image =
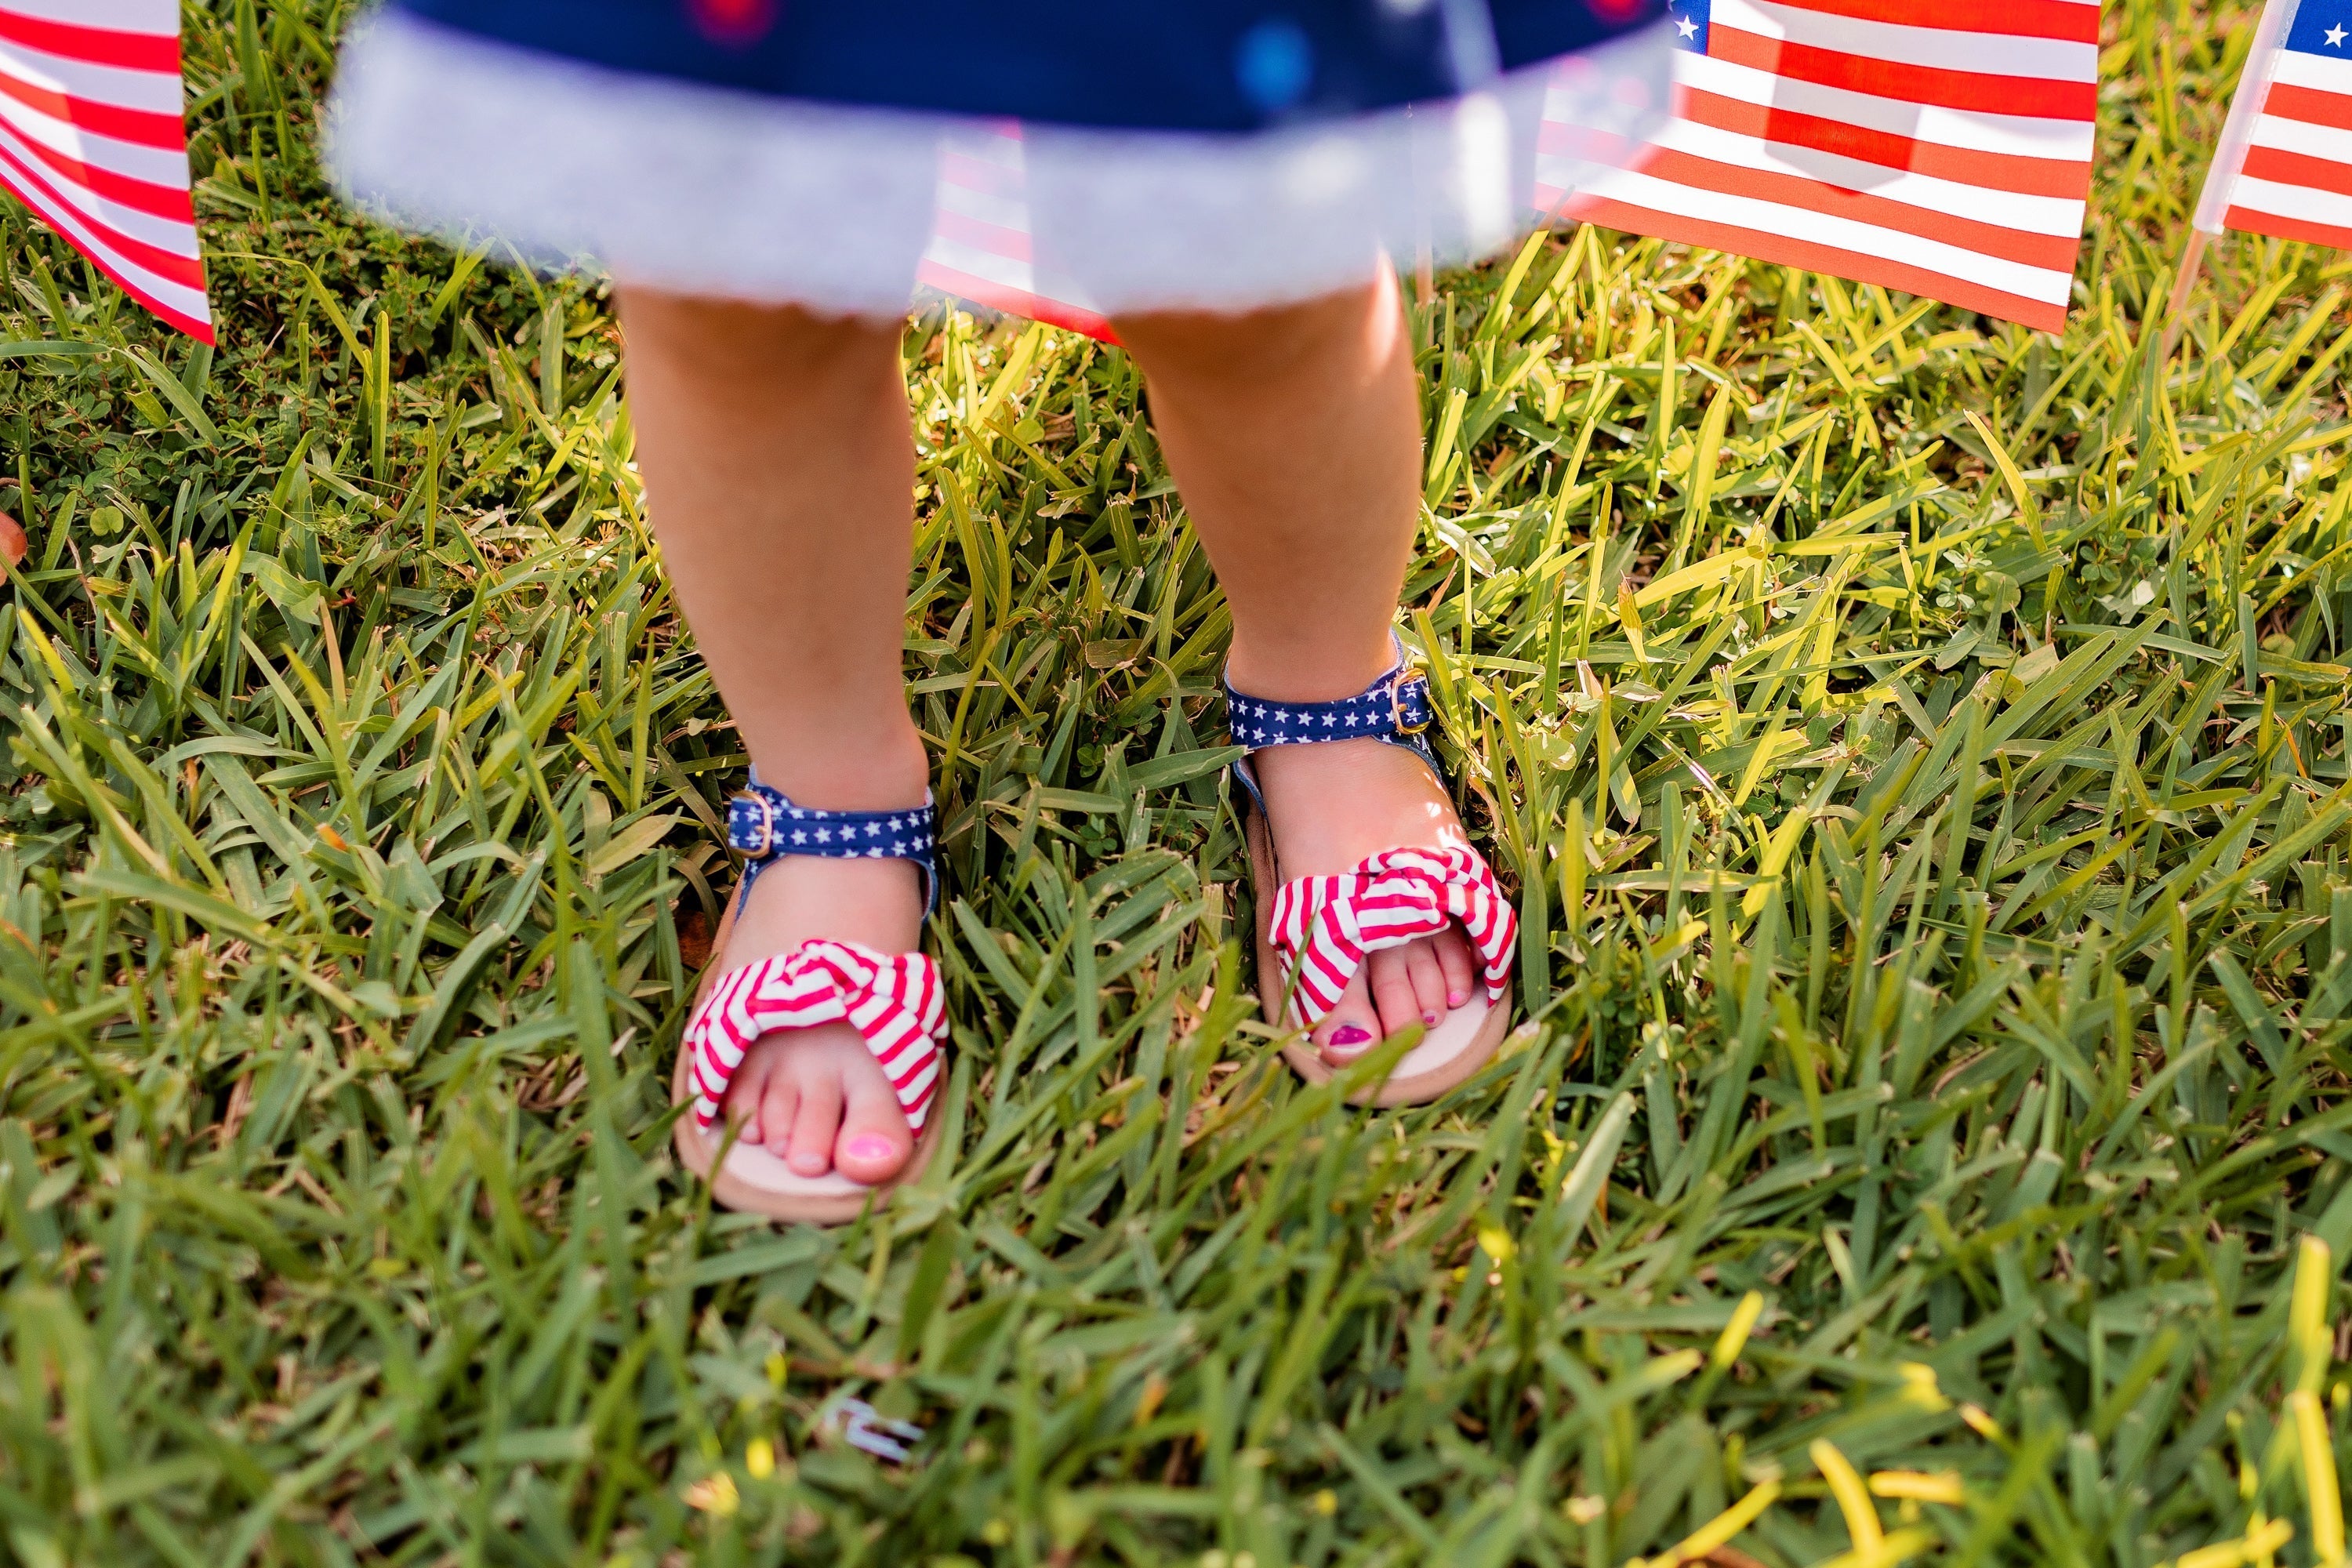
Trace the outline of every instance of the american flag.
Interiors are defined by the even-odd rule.
[[[0,0],[0,182],[123,289],[167,322],[206,343],[215,342],[194,216],[182,104],[177,0]]]
[[[2098,0],[1673,0],[1677,105],[1648,153],[1570,192],[1541,191],[1538,197],[1585,221],[1905,290],[2051,331],[2063,330],[2087,203],[2096,105]]]
[[[2352,0],[2268,0],[2195,216],[2195,227],[2210,236],[2225,229],[2352,248]]]

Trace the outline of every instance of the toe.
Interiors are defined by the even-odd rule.
[[[801,1086],[798,1107],[792,1124],[785,1162],[795,1173],[808,1177],[821,1176],[832,1168],[833,1151],[840,1126],[843,1097],[838,1073],[824,1063],[810,1073]]]
[[[1483,991],[1475,960],[1465,935],[1457,926],[1450,927],[1431,941],[1443,976],[1448,1007],[1465,1006]]]
[[[835,1167],[850,1179],[871,1186],[890,1180],[904,1169],[911,1154],[915,1138],[887,1080],[877,1071],[869,1080],[862,1075],[848,1084],[839,1131],[833,1156]]]
[[[753,1145],[762,1141],[766,1118],[764,1114],[766,1098],[771,1086],[767,1058],[753,1047],[729,1079],[722,1104],[724,1121],[737,1124],[737,1135],[740,1142]]]
[[[761,1142],[780,1158],[785,1154],[799,1101],[799,1090],[796,1074],[770,1066],[771,1053],[760,1053],[757,1058],[762,1069],[763,1090],[757,1103],[756,1130],[747,1124],[744,1141]]]
[[[1366,975],[1360,971],[1351,980],[1332,1012],[1318,1024],[1311,1037],[1324,1060],[1335,1067],[1342,1067],[1361,1057],[1378,1042],[1381,1034],[1378,1014],[1370,998]]]
[[[1372,1000],[1380,1016],[1383,1036],[1392,1036],[1410,1026],[1428,1021],[1414,989],[1403,949],[1383,949],[1371,953],[1366,966]]]
[[[1444,1016],[1449,1006],[1446,982],[1432,939],[1414,942],[1403,950],[1404,963],[1423,1021],[1433,1027]]]

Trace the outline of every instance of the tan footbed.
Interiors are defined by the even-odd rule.
[[[1471,1078],[1492,1059],[1507,1031],[1508,1005],[1493,1005],[1481,999],[1454,1009],[1401,1058],[1385,1081],[1349,1096],[1352,1103],[1381,1107],[1426,1103],[1436,1100]],[[1259,991],[1266,1022],[1277,1027],[1286,1027],[1283,1012],[1289,973],[1271,940],[1272,895],[1283,881],[1264,813],[1252,809],[1245,812],[1244,827],[1253,878]],[[1302,1038],[1283,1047],[1283,1055],[1301,1076],[1319,1086],[1342,1071],[1325,1061],[1311,1041]]]
[[[723,1124],[708,1134],[697,1127],[690,1112],[674,1123],[673,1142],[681,1162],[694,1175],[709,1181],[716,1200],[726,1207],[788,1222],[831,1226],[856,1220],[879,1194],[919,1178],[934,1151],[944,1115],[944,1095],[935,1096],[907,1164],[893,1181],[870,1187],[835,1172],[814,1178],[801,1176],[764,1147],[738,1141],[716,1173],[712,1163],[726,1132]],[[673,1079],[673,1104],[691,1101],[689,1053],[681,1044]],[[711,948],[714,958],[725,952],[740,896],[730,897]],[[722,971],[715,962],[707,968],[694,997],[698,1008]]]

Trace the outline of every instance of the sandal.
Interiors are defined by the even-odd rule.
[[[1401,1058],[1385,1082],[1354,1098],[1358,1103],[1383,1106],[1428,1102],[1457,1087],[1490,1061],[1504,1037],[1517,918],[1482,857],[1473,848],[1401,847],[1377,852],[1344,874],[1283,880],[1263,797],[1245,757],[1232,766],[1248,798],[1244,823],[1254,883],[1260,995],[1268,1023],[1305,1034],[1328,1015],[1370,952],[1442,932],[1449,922],[1461,924],[1482,967],[1486,995],[1453,1009]],[[1425,734],[1434,717],[1427,679],[1408,667],[1400,643],[1397,665],[1362,693],[1336,702],[1286,703],[1248,696],[1225,684],[1232,740],[1253,752],[1273,746],[1371,737],[1412,750],[1444,781],[1444,774]],[[1304,1037],[1282,1047],[1287,1059],[1308,1081],[1321,1085],[1338,1073]]]
[[[762,1146],[738,1142],[717,1171],[711,1167],[727,1133],[722,1109],[729,1081],[751,1045],[767,1033],[845,1021],[857,1029],[890,1080],[917,1142],[906,1165],[889,1186],[919,1178],[937,1142],[939,1121],[929,1116],[943,1075],[944,990],[937,961],[920,952],[889,955],[852,942],[811,938],[797,949],[725,972],[707,971],[682,1038],[673,1085],[673,1103],[692,1106],[674,1125],[674,1145],[688,1171],[709,1181],[720,1205],[790,1222],[835,1224],[856,1218],[878,1191],[835,1172],[803,1177]],[[922,870],[927,890],[926,918],[938,902],[934,806],[892,812],[827,811],[796,805],[754,775],[747,790],[730,802],[727,842],[747,857],[743,879],[714,940],[713,952],[723,952],[755,877],[784,855],[908,859]]]

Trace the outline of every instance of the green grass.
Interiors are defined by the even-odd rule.
[[[667,1154],[667,1067],[728,868],[715,814],[744,761],[675,611],[643,513],[604,294],[480,266],[361,225],[324,194],[310,142],[341,0],[221,0],[187,8],[204,213],[225,346],[207,355],[158,330],[12,208],[0,223],[0,446],[31,538],[0,631],[0,1549],[23,1564],[774,1563],[1621,1564],[1664,1551],[1747,1496],[1762,1503],[1722,1563],[1923,1561],[2144,1567],[2252,1534],[2307,1563],[2347,1426],[2335,1266],[2301,1239],[2352,1247],[2351,523],[2341,384],[2352,258],[2242,237],[2221,245],[2176,355],[2161,355],[2160,301],[2252,14],[2129,0],[2110,8],[2099,178],[2073,323],[2062,341],[1826,279],[1588,231],[1451,281],[1422,313],[1430,512],[1403,625],[1430,659],[1467,815],[1521,904],[1527,1026],[1494,1068],[1437,1107],[1369,1115],[1301,1086],[1269,1050],[1236,939],[1249,915],[1213,686],[1228,620],[1117,353],[1059,332],[933,313],[907,338],[922,467],[906,663],[937,763],[951,897],[931,933],[953,988],[947,1156],[858,1226],[782,1231],[713,1211]],[[874,1463],[827,1432],[845,1396],[929,1429],[908,1466]],[[1832,1493],[1852,1472],[1929,1471],[1928,1500]]]

